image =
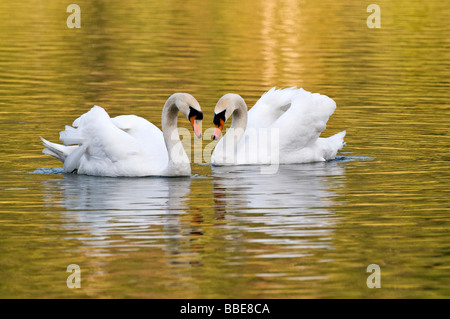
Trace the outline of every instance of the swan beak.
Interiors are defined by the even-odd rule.
[[[190,119],[190,121],[192,125],[194,132],[195,135],[199,138],[201,138],[202,135],[201,120],[197,120],[196,117],[198,116],[192,116]]]
[[[216,125],[215,128],[213,136],[212,134],[212,138],[213,140],[217,140],[219,139],[222,132],[223,127],[224,123],[224,122],[221,118],[220,121],[220,125]]]

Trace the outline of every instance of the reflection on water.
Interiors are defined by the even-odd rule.
[[[268,254],[264,252],[254,257],[289,257],[302,256],[302,250],[313,248],[330,248],[331,233],[336,220],[335,214],[330,209],[333,205],[333,199],[335,195],[333,188],[342,187],[344,168],[339,166],[335,163],[317,163],[302,165],[282,165],[275,175],[261,175],[259,167],[246,166],[238,167],[213,167],[214,206],[216,219],[226,219],[226,227],[233,229],[238,233],[250,232],[256,234],[249,242],[278,246],[274,251],[283,248],[280,252]]]
[[[253,257],[291,257],[302,256],[301,250],[313,248],[329,248],[332,229],[336,221],[335,215],[329,208],[333,206],[334,188],[342,187],[344,168],[339,166],[337,162],[301,165],[283,165],[275,175],[260,175],[260,167],[245,166],[241,167],[212,167],[214,206],[214,218],[234,236],[244,237],[246,232],[254,233],[253,238],[247,242],[278,247],[269,251],[276,251],[281,248],[287,250],[276,254],[262,253]],[[165,247],[175,242],[182,236],[180,216],[190,209],[186,199],[190,196],[191,178],[110,178],[65,174],[62,179],[48,179],[43,183],[44,202],[48,206],[65,207],[61,214],[64,228],[72,238],[76,238],[85,244],[99,249],[89,252],[94,255],[111,254],[108,250],[109,245],[125,247],[162,247],[167,251],[171,251]],[[238,248],[245,252],[246,245]]]
[[[44,200],[47,205],[55,205],[62,206],[66,209],[62,212],[63,227],[68,233],[87,245],[98,248],[106,248],[110,245],[125,247],[150,246],[158,246],[161,238],[171,244],[180,237],[179,215],[184,214],[187,207],[185,197],[189,195],[191,182],[189,178],[110,178],[65,174],[62,179],[49,180],[44,183]],[[53,198],[57,193],[61,193],[60,200]]]
[[[60,178],[51,178],[43,181],[44,204],[49,207],[63,207],[61,214],[61,227],[66,234],[65,240],[75,240],[79,243],[73,252],[82,260],[86,258],[108,258],[94,265],[105,280],[116,277],[106,270],[123,258],[138,260],[139,266],[132,273],[143,267],[145,276],[150,276],[144,268],[152,269],[155,262],[152,256],[141,255],[146,250],[160,250],[157,263],[168,267],[162,277],[150,279],[156,285],[168,285],[174,290],[190,288],[195,293],[201,292],[206,287],[219,289],[228,281],[239,287],[248,272],[265,281],[273,279],[291,282],[327,279],[326,274],[314,274],[295,264],[329,262],[319,253],[333,248],[333,231],[338,220],[333,210],[335,191],[343,186],[345,168],[337,161],[323,163],[281,166],[275,175],[260,175],[260,167],[245,166],[239,167],[212,167],[211,178],[107,178],[65,174]],[[212,182],[214,215],[201,216],[189,203],[192,193]],[[175,278],[180,283],[167,282],[167,276]],[[199,267],[205,268],[207,273],[195,271]],[[270,265],[264,265],[264,260],[270,260]],[[224,296],[215,291],[212,296]],[[248,288],[247,293],[252,293],[253,288]],[[102,286],[97,289],[107,289]]]

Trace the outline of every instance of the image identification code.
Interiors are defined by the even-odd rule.
[[[221,308],[213,306],[199,305],[194,305],[189,303],[186,305],[181,306],[180,313],[183,314],[205,314],[211,316],[214,311],[222,312],[222,311],[226,314],[266,314],[271,313],[267,304],[235,303],[229,304],[227,303]]]

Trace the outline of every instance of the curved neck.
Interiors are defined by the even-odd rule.
[[[181,165],[186,166],[187,163],[190,170],[189,160],[185,151],[183,147],[178,133],[177,124],[177,119],[179,110],[176,104],[176,97],[171,96],[166,102],[163,108],[162,115],[162,130],[164,139],[168,154],[169,160],[169,168],[175,165]]]
[[[228,130],[224,138],[228,135],[233,135],[233,139],[237,145],[241,139],[244,134],[247,127],[248,116],[247,111],[247,107],[245,101],[242,99],[238,99],[235,103],[235,108],[232,114],[232,122],[230,128],[232,134],[228,134]]]
[[[232,115],[232,123],[229,129],[227,129],[226,134],[219,141],[215,148],[214,152],[216,155],[216,157],[220,159],[220,162],[232,164],[236,162],[236,154],[238,145],[245,133],[247,126],[247,121],[248,117],[247,112],[247,107],[243,99],[238,99],[234,101],[234,109]]]
[[[232,122],[230,128],[239,129],[243,131],[245,131],[246,130],[248,117],[247,112],[247,107],[244,101],[240,100],[235,103],[235,109],[232,114],[233,118],[232,117]]]

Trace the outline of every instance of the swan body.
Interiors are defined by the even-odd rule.
[[[189,159],[183,148],[178,134],[177,125],[178,110],[184,114],[191,122],[197,136],[201,136],[200,122],[203,116],[200,106],[194,97],[185,93],[175,93],[165,103],[162,113],[162,131],[144,118],[133,115],[123,115],[111,118],[105,110],[99,106],[95,106],[89,111],[74,121],[72,126],[66,126],[64,131],[60,132],[60,139],[64,145],[53,143],[41,138],[45,147],[43,153],[53,156],[64,163],[64,172],[100,176],[189,176],[191,172]]]
[[[272,88],[262,96],[248,112],[245,101],[238,94],[226,94],[218,102],[215,109],[214,123],[216,127],[213,138],[218,140],[226,120],[233,115],[232,123],[224,137],[220,139],[213,152],[211,159],[212,165],[246,165],[253,164],[257,165],[274,163],[283,164],[305,163],[332,160],[344,145],[345,130],[327,138],[320,137],[321,132],[326,128],[326,123],[336,108],[336,103],[329,97],[316,93],[311,93],[304,90],[295,88],[279,89]]]

